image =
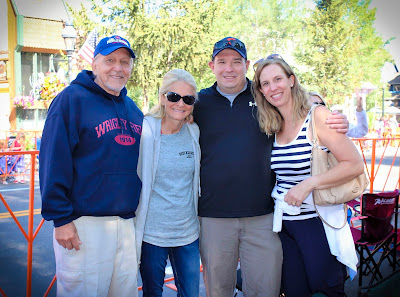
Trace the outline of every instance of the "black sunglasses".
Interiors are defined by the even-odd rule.
[[[222,40],[214,44],[214,50],[224,49],[225,47],[230,46],[231,46],[238,49],[244,49],[245,47],[244,43],[238,40],[235,39],[231,40]]]
[[[267,60],[279,59],[286,63],[287,64],[285,60],[283,59],[281,55],[277,54],[272,54],[265,58],[262,58],[256,61],[253,66],[253,70],[256,71],[256,68],[257,70],[259,64],[264,61]]]
[[[173,102],[177,102],[181,99],[183,99],[183,102],[188,105],[192,105],[195,103],[196,99],[194,96],[190,95],[182,96],[177,93],[173,92],[169,92],[165,94],[165,95],[168,101]]]

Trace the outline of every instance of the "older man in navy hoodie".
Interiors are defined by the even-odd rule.
[[[57,289],[57,296],[137,296],[137,264],[135,248],[134,216],[138,204],[141,188],[141,182],[136,173],[143,114],[136,105],[127,95],[126,84],[131,74],[135,55],[126,39],[115,35],[101,40],[95,49],[92,71],[83,70],[72,83],[55,98],[50,107],[43,132],[40,154],[40,185],[42,197],[42,217],[55,223],[53,242],[56,261]]]

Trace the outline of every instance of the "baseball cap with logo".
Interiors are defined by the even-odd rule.
[[[246,48],[244,43],[238,39],[233,37],[227,37],[215,43],[213,50],[212,60],[213,59],[214,59],[216,55],[220,52],[225,49],[232,49],[238,52],[243,58],[247,60],[247,55]]]
[[[97,45],[94,52],[94,57],[96,57],[96,55],[100,53],[101,55],[106,56],[118,49],[121,48],[126,48],[130,54],[132,58],[135,58],[135,55],[133,51],[130,47],[130,43],[125,39],[117,35],[112,35],[114,36],[103,38]]]

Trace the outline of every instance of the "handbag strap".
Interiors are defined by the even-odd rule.
[[[318,136],[316,132],[316,129],[314,124],[315,120],[315,111],[316,107],[320,104],[317,105],[312,107],[311,114],[310,123],[312,130],[311,128],[311,133],[313,146],[317,148],[319,145],[319,141]]]
[[[347,204],[345,203],[343,203],[344,213],[344,221],[342,225],[340,227],[336,227],[330,224],[325,220],[323,219],[318,210],[316,205],[315,204],[314,198],[313,196],[313,201],[315,210],[322,222],[331,228],[338,230],[343,228],[346,225],[347,221]]]
[[[314,120],[315,118],[315,110],[318,105],[314,107],[312,107],[310,124],[312,129],[311,130],[313,147],[317,149],[318,149],[319,145],[319,141],[318,136],[315,130]],[[332,225],[328,223],[325,219],[323,219],[319,212],[315,203],[315,200],[313,195],[313,202],[316,212],[323,223],[332,228],[337,230],[341,229],[346,225],[347,219],[347,204],[343,202],[344,211],[345,215],[343,224],[339,227],[332,226]],[[311,163],[312,161],[312,151],[311,149]]]

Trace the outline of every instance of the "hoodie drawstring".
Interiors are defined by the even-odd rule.
[[[119,114],[117,105],[114,98],[112,96],[111,99],[113,103],[117,114],[118,122],[120,125],[121,129],[121,133],[124,134],[123,127],[124,126],[121,120],[121,118]],[[133,139],[134,137],[134,133],[130,124],[130,123],[126,107],[124,100],[125,99],[122,99],[122,103],[124,108],[125,118],[126,116],[127,123],[132,134]]]
[[[128,122],[128,125],[131,131],[132,135],[132,137],[134,137],[134,133],[129,121],[129,119],[126,107],[124,100],[125,102],[124,98],[122,101],[124,108],[126,118]]]

